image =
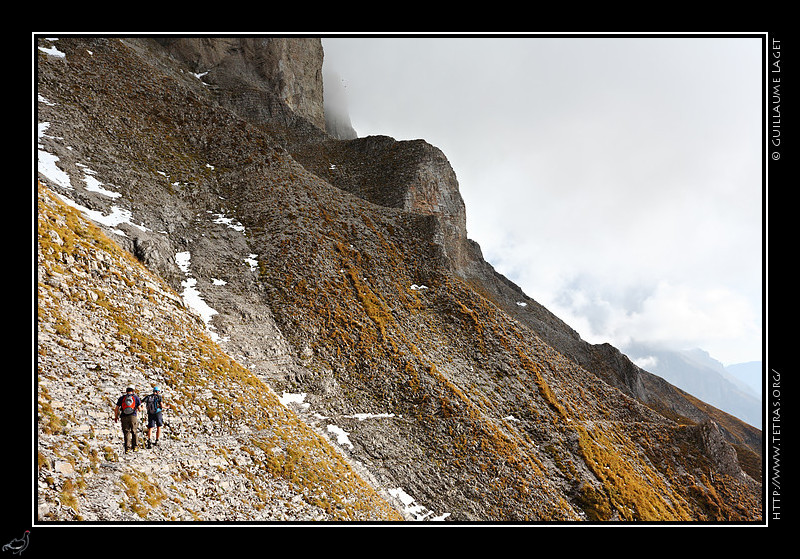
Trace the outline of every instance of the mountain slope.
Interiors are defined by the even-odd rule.
[[[382,499],[328,442],[280,404],[276,395],[263,382],[223,353],[208,337],[203,324],[185,308],[179,296],[138,262],[40,186],[38,194],[38,415],[38,514],[42,520],[96,520],[113,521],[162,520],[400,520],[402,515]],[[113,423],[113,405],[128,385],[145,394],[154,383],[165,387],[170,409],[164,438],[156,449],[123,455],[119,423]]]
[[[62,57],[38,56],[39,121],[49,123],[41,140],[42,160],[52,161],[71,178],[64,182],[40,171],[40,180],[75,203],[106,218],[121,215],[106,231],[187,300],[202,297],[207,330],[221,348],[279,393],[306,395],[300,414],[316,431],[348,434],[339,450],[366,469],[378,487],[400,488],[434,516],[452,521],[707,520],[756,521],[761,518],[759,458],[736,421],[639,369],[611,346],[592,346],[485,263],[464,229],[464,211],[455,176],[442,152],[422,141],[397,142],[390,138],[332,140],[312,121],[281,100],[286,89],[239,77],[247,73],[247,43],[222,62],[215,46],[127,39],[71,38],[57,41]],[[293,93],[317,89],[298,83],[310,77],[317,46],[284,48],[278,43],[269,51],[302,53]],[[160,383],[179,391],[182,366]],[[171,343],[171,334],[151,340],[158,347]]]

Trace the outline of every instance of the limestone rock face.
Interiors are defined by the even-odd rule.
[[[398,141],[388,136],[370,136],[347,141],[328,141],[299,145],[292,149],[293,156],[305,166],[337,187],[375,204],[431,218],[430,241],[439,245],[455,270],[463,269],[469,252],[467,246],[466,211],[455,173],[442,151],[423,140]]]
[[[716,464],[718,472],[737,477],[743,477],[744,473],[739,463],[735,452],[732,446],[726,442],[717,424],[711,420],[707,420],[700,425],[701,436],[707,456]]]
[[[322,67],[323,49],[319,38],[298,38],[234,37],[230,38],[189,38],[157,39],[171,54],[188,65],[204,82],[215,86],[224,93],[234,108],[242,114],[257,121],[264,120],[281,111],[275,103],[277,99],[295,114],[304,118],[321,130],[325,131]]]

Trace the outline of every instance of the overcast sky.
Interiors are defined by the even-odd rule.
[[[608,342],[622,349],[631,340],[685,348],[700,347],[725,364],[762,359],[762,323],[761,40],[757,38],[431,38],[369,38],[323,38],[327,90],[335,79],[345,90],[352,125],[360,137],[382,133],[400,140],[422,138],[442,150],[455,170],[466,206],[468,235],[480,244],[487,261],[593,343]]]

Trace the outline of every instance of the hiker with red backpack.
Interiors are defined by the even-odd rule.
[[[141,401],[134,388],[128,387],[125,394],[118,399],[115,409],[115,416],[114,421],[120,420],[123,433],[125,453],[130,450],[137,451],[138,438],[137,434],[138,420],[137,412],[139,411],[141,405]]]

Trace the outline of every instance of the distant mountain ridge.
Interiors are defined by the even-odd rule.
[[[733,364],[725,367],[725,370],[742,384],[749,392],[762,399],[764,376],[764,366],[762,361],[752,361],[750,362]]]
[[[141,487],[179,493],[184,484],[211,499],[198,509],[175,511],[199,520],[224,518],[226,508],[249,520],[263,514],[242,502],[248,491],[267,491],[245,476],[289,484],[280,517],[289,518],[295,497],[308,505],[297,518],[396,518],[358,481],[357,506],[350,507],[346,491],[327,498],[324,484],[305,486],[296,477],[299,465],[327,481],[327,457],[317,473],[302,448],[336,457],[277,411],[248,416],[253,394],[236,383],[265,383],[317,433],[321,433],[384,498],[401,488],[430,517],[452,522],[761,521],[761,432],[639,367],[615,347],[585,343],[575,331],[491,267],[465,230],[465,210],[455,175],[443,153],[423,140],[399,142],[389,137],[338,139],[327,134],[322,107],[322,43],[312,38],[173,39],[70,37],[54,41],[38,37],[37,78],[40,162],[38,179],[51,191],[96,220],[106,234],[169,287],[143,294],[139,301],[157,300],[157,311],[142,303],[154,324],[171,324],[167,309],[200,300],[205,308],[197,318],[214,344],[177,357],[169,334],[141,336],[129,318],[103,321],[108,331],[93,337],[90,316],[119,306],[99,295],[99,281],[116,275],[84,249],[81,269],[70,270],[70,246],[53,246],[52,224],[70,223],[67,238],[84,230],[70,219],[40,216],[39,246],[47,249],[39,274],[48,313],[38,322],[46,341],[36,356],[51,385],[62,389],[52,371],[70,362],[73,381],[114,382],[102,367],[80,365],[87,346],[102,352],[120,379],[146,379],[157,355],[162,383],[186,399],[189,425],[207,428],[213,468],[156,462],[137,474]],[[53,403],[48,390],[37,404],[50,429],[40,423],[42,509],[49,520],[75,520],[81,506],[53,502],[71,477],[63,453],[82,442],[72,418]],[[107,468],[104,480],[118,488],[131,473],[105,459],[87,467]],[[162,519],[176,508],[161,501],[140,509],[145,518]],[[216,475],[237,492],[225,495],[200,479]],[[201,398],[193,399],[185,385],[188,379],[202,386]],[[274,446],[262,444],[261,436],[267,419]],[[163,471],[182,472],[173,489]],[[101,440],[111,445],[115,433],[102,431]],[[127,279],[127,287],[138,294],[139,280]],[[93,516],[119,519],[99,508]],[[93,476],[82,477],[94,495]],[[175,432],[185,442],[192,429]]]
[[[705,351],[698,349],[681,351],[662,349],[647,344],[632,344],[621,349],[639,366],[662,377],[670,383],[731,414],[756,427],[761,428],[763,409],[759,385],[757,394],[752,387],[732,374],[722,363],[714,359]],[[748,366],[760,370],[761,362],[756,362]],[[742,370],[742,366],[733,368]]]

